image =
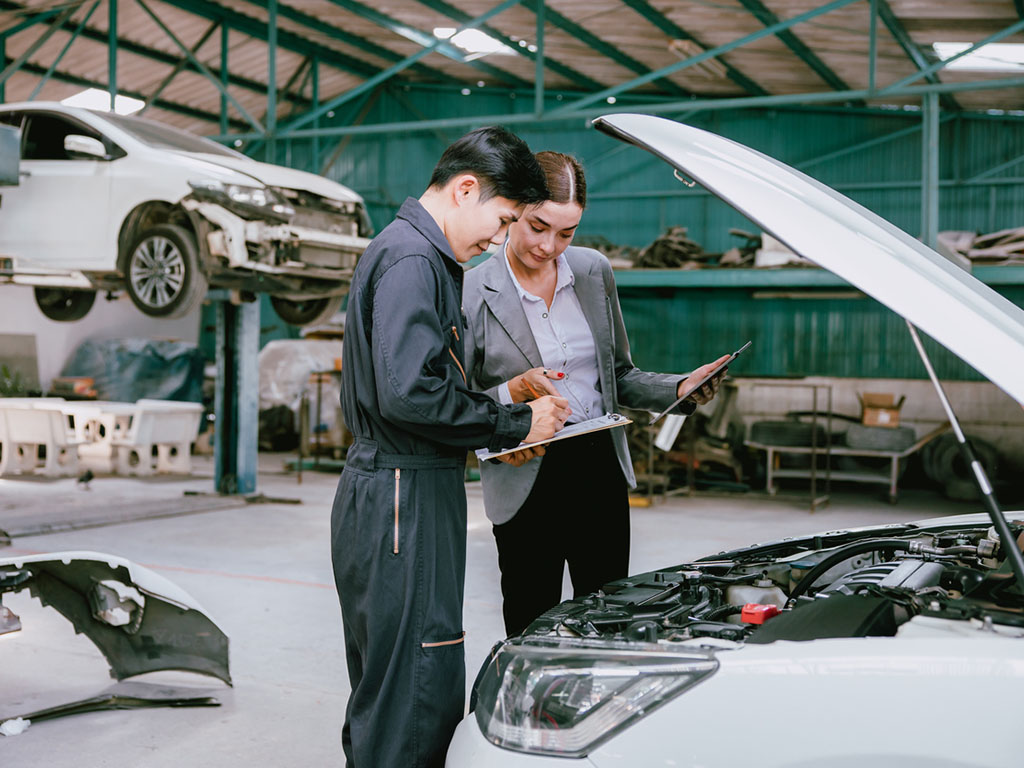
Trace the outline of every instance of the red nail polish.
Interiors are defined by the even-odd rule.
[[[560,372],[557,374],[558,378],[564,378],[565,375],[564,372]]]

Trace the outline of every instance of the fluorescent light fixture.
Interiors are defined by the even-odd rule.
[[[1024,71],[1024,44],[1016,43],[990,43],[948,64],[945,68],[951,70],[1005,72],[1015,72]],[[975,43],[961,42],[935,42],[932,47],[939,58],[945,60],[970,48]]]
[[[110,112],[110,97],[108,92],[94,88],[90,88],[64,99],[60,103],[70,106]],[[129,115],[139,111],[145,106],[145,101],[118,94],[115,98],[114,105],[114,112],[121,115]]]
[[[457,33],[455,28],[447,27],[438,27],[433,30],[434,36],[440,39],[449,40],[456,46],[470,54],[482,55],[489,54],[508,55],[514,53],[512,49],[478,29],[467,29]]]

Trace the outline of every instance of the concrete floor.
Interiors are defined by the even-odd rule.
[[[78,549],[113,553],[147,566],[189,591],[230,636],[233,689],[215,680],[182,673],[159,673],[143,679],[213,689],[223,704],[220,708],[139,710],[92,713],[38,723],[17,737],[0,737],[0,764],[12,766],[155,768],[184,766],[341,766],[340,727],[348,691],[340,615],[330,568],[329,517],[337,476],[304,472],[302,485],[282,469],[285,456],[262,455],[258,490],[270,496],[302,499],[299,505],[269,504],[15,539],[0,556]],[[678,498],[633,511],[631,573],[661,567],[731,547],[817,531],[975,511],[975,504],[953,504],[930,492],[908,492],[892,507],[871,487],[860,486],[833,497],[831,506],[812,515],[800,502],[755,496]],[[104,659],[88,640],[74,634],[70,624],[52,609],[42,607],[25,593],[5,598],[5,604],[22,617],[23,631],[0,637],[0,712],[9,714],[97,693],[111,684]],[[465,608],[467,683],[471,681],[492,644],[503,636],[496,554],[478,483],[470,483],[467,580]],[[87,498],[94,504],[148,503],[179,497],[184,490],[212,490],[210,461],[198,459],[194,476],[184,479],[96,478]],[[84,503],[72,478],[50,482],[0,478],[0,508]]]

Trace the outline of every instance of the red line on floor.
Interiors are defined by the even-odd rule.
[[[246,580],[327,589],[335,589],[335,584],[315,582],[277,577],[246,574],[240,574],[208,569],[193,568],[181,566],[137,563],[151,570],[172,571],[200,575],[207,575]],[[35,555],[47,554],[47,552],[17,548],[0,549],[0,556]]]

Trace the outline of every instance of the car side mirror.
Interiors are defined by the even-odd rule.
[[[64,137],[64,149],[71,158],[76,159],[87,159],[108,160],[110,158],[103,143],[99,140],[92,137],[71,134]]]

